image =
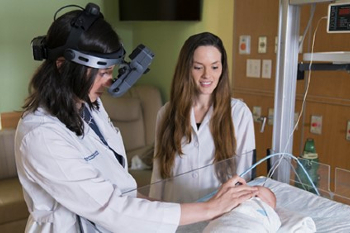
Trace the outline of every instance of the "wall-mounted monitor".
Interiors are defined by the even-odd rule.
[[[347,3],[343,2],[345,3],[340,3],[330,4],[328,8],[328,12],[327,31],[329,33],[350,33],[350,4],[348,1]]]
[[[119,19],[122,21],[200,21],[201,19],[202,0],[119,0]]]

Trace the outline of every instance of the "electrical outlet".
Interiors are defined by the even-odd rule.
[[[312,115],[311,118],[310,132],[316,134],[321,134],[322,132],[322,116]]]
[[[350,121],[348,121],[347,124],[346,138],[346,140],[349,140],[350,142]]]
[[[265,36],[261,36],[260,38],[259,36],[258,43],[258,53],[266,53],[267,51],[267,37]]]
[[[259,106],[253,106],[253,116],[254,122],[259,122],[258,120],[261,116],[261,107]]]
[[[260,78],[261,62],[261,60],[259,59],[247,59],[246,68],[246,76],[249,77],[256,78]]]
[[[268,59],[264,59],[262,62],[262,78],[266,78],[270,79],[271,77],[272,64],[272,60]]]

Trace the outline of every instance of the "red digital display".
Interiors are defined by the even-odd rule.
[[[339,13],[340,17],[342,15],[349,15],[350,13],[350,8],[343,8],[339,9]]]

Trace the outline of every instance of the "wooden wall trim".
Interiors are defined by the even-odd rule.
[[[243,88],[235,89],[234,87],[233,91],[233,95],[238,94],[244,94],[260,96],[273,97],[274,97],[274,92],[270,91],[254,89]]]
[[[314,95],[308,95],[306,99],[306,102],[318,103],[325,104],[333,105],[335,106],[350,107],[350,99],[339,98],[333,97],[322,96]],[[252,95],[257,96],[270,97],[274,98],[274,92],[270,91],[253,89],[243,88],[234,88],[233,91],[233,95],[237,94],[241,94]],[[302,101],[305,95],[301,94],[296,94],[296,100],[298,101]]]

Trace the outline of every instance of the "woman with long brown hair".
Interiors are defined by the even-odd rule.
[[[222,181],[222,175],[240,174],[252,165],[252,152],[255,148],[255,140],[252,114],[246,104],[239,100],[232,98],[228,72],[227,55],[221,39],[212,33],[204,32],[189,37],[184,44],[180,52],[172,83],[170,100],[158,113],[156,131],[155,158],[152,177],[153,182],[173,177],[215,163],[225,160],[232,165],[229,169],[221,173],[216,168],[216,175],[210,173],[208,168],[183,177],[167,182],[162,185],[155,185],[151,187],[150,195],[168,201],[190,201],[199,198],[210,189],[217,188]],[[251,177],[250,173],[244,177],[248,181]]]

